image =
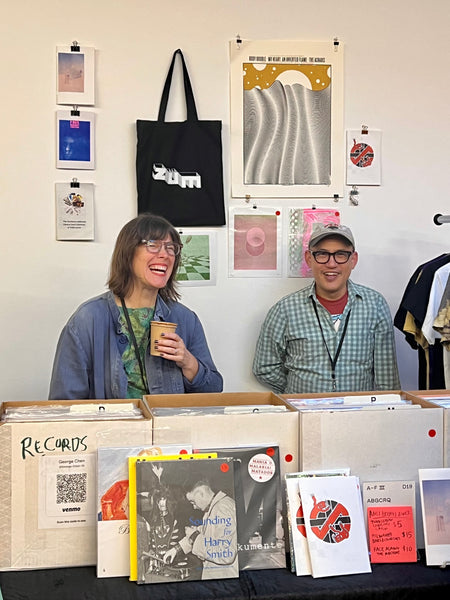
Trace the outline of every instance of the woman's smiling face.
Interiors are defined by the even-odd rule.
[[[160,249],[157,253],[152,253],[148,252],[144,244],[139,245],[135,251],[132,264],[134,287],[149,288],[157,290],[161,289],[165,287],[172,273],[176,257],[168,253],[163,243]],[[169,242],[173,241],[169,235],[162,242]]]

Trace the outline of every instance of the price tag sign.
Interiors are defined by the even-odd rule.
[[[368,519],[369,545],[371,560],[372,563],[412,562],[417,562],[417,556],[413,512],[411,506],[382,506],[369,508],[367,513]]]

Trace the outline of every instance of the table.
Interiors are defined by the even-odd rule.
[[[368,600],[417,600],[450,597],[450,565],[445,568],[426,566],[423,554],[417,563],[387,564],[372,564],[372,573],[323,578],[297,577],[286,569],[242,571],[238,579],[144,585],[139,585],[125,578],[97,578],[95,567],[83,567],[28,571],[0,572],[0,587],[4,600],[176,600]]]

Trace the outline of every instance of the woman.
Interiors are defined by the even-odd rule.
[[[179,295],[175,288],[175,276],[180,263],[182,244],[177,230],[164,218],[148,214],[141,214],[124,226],[118,236],[112,258],[108,285],[109,291],[82,304],[72,316],[62,331],[57,347],[50,386],[49,399],[78,399],[139,398],[146,394],[159,394],[193,392],[221,392],[223,387],[223,381],[212,360],[202,326],[196,314],[178,301]],[[157,345],[159,356],[149,355],[149,332],[152,319],[177,323],[176,333],[166,333]]]

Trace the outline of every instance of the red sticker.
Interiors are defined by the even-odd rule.
[[[292,462],[293,460],[293,456],[291,454],[287,454],[285,457],[285,462]]]
[[[281,212],[280,214],[280,211],[276,211],[275,215],[276,213],[276,216],[280,216]]]
[[[181,451],[180,449],[180,454],[188,454],[188,451],[186,449],[182,449]]]
[[[221,471],[225,473],[229,471],[229,465],[226,463],[222,463],[220,467]]]
[[[429,437],[433,438],[434,437],[436,436],[436,430],[432,429],[428,432]]]
[[[267,455],[272,457],[273,455],[274,457],[275,452],[274,448],[268,448],[266,452]]]

